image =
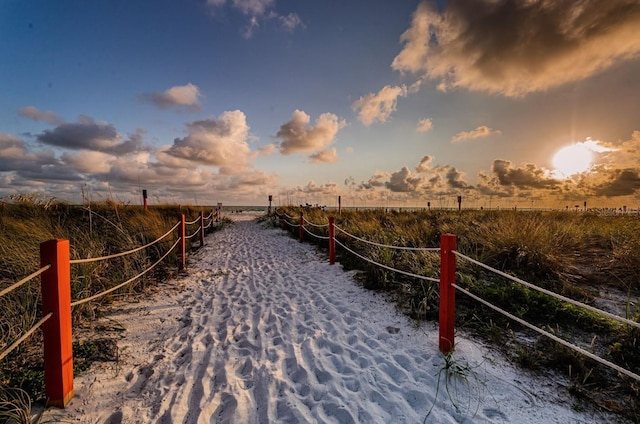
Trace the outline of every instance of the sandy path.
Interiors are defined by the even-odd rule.
[[[59,418],[73,422],[110,423],[261,423],[273,422],[398,423],[422,423],[435,402],[426,422],[440,423],[469,422],[590,422],[594,417],[575,412],[554,395],[554,387],[536,387],[511,368],[484,358],[482,349],[462,340],[457,352],[461,364],[469,364],[472,370],[466,378],[452,379],[453,397],[447,396],[443,377],[437,391],[439,371],[445,364],[437,349],[436,333],[431,323],[417,329],[380,296],[360,288],[339,265],[331,266],[312,246],[300,244],[279,231],[253,221],[241,221],[207,238],[208,245],[190,258],[189,275],[182,280],[186,290],[139,304],[127,305],[113,316],[128,329],[120,370],[101,370],[76,379],[76,397]]]

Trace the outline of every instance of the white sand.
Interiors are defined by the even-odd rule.
[[[529,423],[620,422],[619,417],[574,411],[574,402],[556,382],[536,379],[505,362],[498,353],[458,335],[455,364],[469,368],[465,375],[446,378],[444,357],[437,351],[437,327],[432,323],[417,325],[395,311],[394,306],[382,296],[361,288],[338,264],[330,267],[324,254],[285,235],[283,231],[246,219],[248,215],[236,215],[237,224],[207,237],[207,246],[190,257],[188,275],[170,283],[185,286],[183,291],[168,290],[142,302],[121,305],[109,318],[125,326],[120,362],[116,366],[98,366],[75,380],[75,397],[66,410],[49,410],[44,419],[68,422],[95,423],[453,423]]]

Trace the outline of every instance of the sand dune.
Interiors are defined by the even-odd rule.
[[[117,367],[97,367],[76,380],[76,396],[66,410],[50,410],[46,417],[69,422],[96,423],[363,423],[516,423],[620,422],[611,417],[573,410],[573,402],[561,386],[550,380],[536,380],[509,365],[494,352],[461,336],[454,358],[460,373],[447,377],[444,357],[437,351],[437,329],[433,323],[417,325],[395,311],[394,306],[382,296],[362,289],[338,264],[330,267],[322,253],[258,222],[241,219],[233,225],[208,237],[206,246],[190,258],[188,275],[168,284],[182,286],[182,290],[170,290],[139,303],[123,304],[109,316],[127,329],[121,342],[123,356]]]

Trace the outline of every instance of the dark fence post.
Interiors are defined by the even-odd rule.
[[[205,242],[205,234],[204,213],[202,210],[200,213],[200,245],[201,247],[204,246]]]
[[[299,241],[302,243],[304,240],[304,216],[302,211],[300,212],[299,225]]]
[[[330,265],[333,265],[335,262],[335,234],[334,221],[334,217],[329,217],[329,255]]]
[[[450,285],[455,283],[456,262],[456,258],[453,252],[457,247],[456,235],[451,234],[442,234],[440,246],[441,259],[440,268],[440,290],[439,313],[439,349],[443,354],[447,355],[453,350],[454,346],[455,309],[455,288]]]
[[[181,213],[180,218],[180,222],[179,231],[180,241],[179,262],[179,270],[184,270],[186,263],[186,224],[185,215]]]
[[[45,389],[47,400],[47,405],[64,408],[74,396],[73,381],[72,321],[71,316],[70,256],[69,240],[53,239],[40,244],[40,256],[41,266],[51,265],[51,267],[41,275],[42,309],[43,317],[53,311],[53,316],[43,324],[44,351]]]

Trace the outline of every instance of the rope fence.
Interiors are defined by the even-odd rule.
[[[40,256],[41,268],[6,288],[0,291],[0,297],[5,296],[37,277],[41,277],[42,303],[42,318],[4,350],[0,354],[0,361],[9,355],[37,330],[50,320],[43,328],[44,352],[44,369],[45,391],[48,406],[65,407],[73,396],[73,361],[71,308],[93,301],[128,285],[144,276],[166,259],[179,246],[179,269],[183,270],[186,265],[186,244],[188,240],[200,234],[200,246],[204,245],[205,230],[214,226],[214,221],[219,215],[213,211],[205,217],[203,211],[195,221],[186,221],[184,213],[180,215],[180,221],[164,234],[151,242],[127,251],[98,257],[75,259],[70,259],[70,251],[69,240],[55,239],[40,243]],[[177,229],[179,234],[169,249],[158,259],[136,275],[114,286],[88,297],[71,301],[71,265],[83,264],[113,259],[134,254],[159,243],[165,244],[164,240],[174,233]],[[187,237],[185,235],[185,226],[200,223],[196,232]]]
[[[599,309],[543,288],[496,269],[457,251],[457,236],[450,234],[441,234],[440,247],[431,248],[396,246],[379,243],[356,236],[336,225],[332,216],[327,224],[318,224],[308,221],[301,212],[299,224],[294,226],[289,220],[296,219],[285,212],[281,214],[276,209],[275,216],[282,224],[282,228],[286,229],[285,222],[291,229],[299,225],[300,241],[303,241],[303,232],[317,239],[329,240],[329,264],[335,263],[335,244],[351,254],[377,267],[414,278],[439,283],[440,288],[439,313],[439,350],[446,355],[454,349],[455,309],[455,292],[458,291],[514,321],[550,339],[630,378],[640,381],[640,375],[613,363],[528,322],[490,303],[456,284],[456,258],[467,261],[514,282],[559,300],[604,316],[610,319],[640,329],[640,323]],[[440,253],[440,272],[439,279],[410,272],[392,267],[378,262],[357,252],[335,237],[335,229],[348,238],[370,245],[386,249]],[[313,234],[307,227],[328,228],[329,237]]]
[[[48,270],[52,265],[48,264],[31,274],[25,277],[19,281],[8,287],[0,291],[0,297],[2,297],[9,293],[25,284],[36,277],[40,276],[43,273]]]
[[[49,319],[53,316],[53,312],[49,312],[48,314],[43,317],[26,332],[6,349],[4,352],[0,353],[0,361],[10,354],[14,350],[23,342],[28,338]]]

